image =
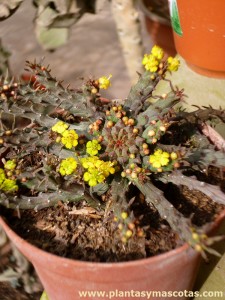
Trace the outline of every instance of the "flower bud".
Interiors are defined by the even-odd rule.
[[[201,252],[202,250],[202,246],[198,244],[196,246],[195,244],[195,249],[197,252]]]
[[[125,115],[122,119],[123,122],[126,123],[128,122],[128,117],[126,116]]]
[[[120,223],[118,226],[118,227],[121,231],[123,228],[123,224]]]
[[[152,137],[153,136],[156,134],[154,130],[149,130],[148,132],[148,136]]]
[[[165,132],[166,131],[166,127],[165,126],[161,126],[159,127],[160,131]]]
[[[122,172],[121,173],[121,177],[126,177],[126,173],[124,171]]]
[[[131,178],[134,179],[138,178],[137,177],[137,173],[136,172],[132,172],[131,174]]]
[[[121,218],[125,220],[126,219],[128,218],[128,213],[126,212],[122,212],[121,214]]]
[[[130,238],[132,236],[133,232],[131,230],[127,230],[126,233],[126,237]]]
[[[61,139],[62,138],[58,136],[56,139],[56,142],[59,143],[60,143]]]
[[[173,166],[175,167],[173,168],[179,168],[180,167],[180,163],[179,162],[175,162]]]
[[[7,130],[6,132],[5,130],[5,135],[9,136],[13,133],[12,132],[11,130]]]
[[[129,156],[129,158],[134,159],[135,158],[135,154],[131,153]]]
[[[143,143],[142,146],[143,149],[148,149],[148,144],[147,143]]]
[[[144,149],[143,151],[145,155],[149,155],[150,151],[149,149]]]
[[[173,152],[170,154],[171,159],[174,160],[178,158],[178,157],[177,153]]]
[[[132,230],[135,228],[135,224],[133,223],[129,223],[128,226],[129,229]]]
[[[112,121],[108,121],[107,124],[107,128],[112,128],[113,126],[113,122]]]
[[[121,118],[122,117],[122,113],[121,112],[117,112],[116,115],[117,118]]]
[[[131,169],[126,169],[125,173],[126,171],[126,175],[127,173],[128,175],[132,173]]]
[[[128,118],[128,125],[130,125],[130,126],[134,125],[135,122],[134,119],[130,118],[129,120]]]

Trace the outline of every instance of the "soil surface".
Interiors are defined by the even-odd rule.
[[[136,233],[128,239],[126,243],[123,242],[123,231],[118,222],[110,212],[106,217],[100,212],[88,207],[86,203],[72,204],[68,204],[58,203],[57,207],[46,208],[36,212],[33,210],[20,211],[20,217],[15,213],[6,211],[7,218],[11,226],[18,234],[31,243],[44,250],[61,256],[86,261],[109,262],[135,260],[160,254],[180,246],[182,242],[166,221],[162,219],[154,208],[146,205],[142,198],[142,195],[135,188],[132,192],[135,197],[130,208],[134,215],[136,222],[134,224]],[[171,184],[159,186],[164,191],[165,195],[175,207],[187,217],[191,218],[192,223],[198,226],[202,225],[213,220],[218,213],[223,209],[223,206],[216,204],[202,193],[196,190],[189,190],[186,188],[179,189]]]

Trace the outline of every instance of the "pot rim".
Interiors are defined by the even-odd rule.
[[[156,14],[149,11],[144,2],[144,0],[139,0],[138,6],[140,9],[145,15],[146,16],[153,21],[158,22],[162,24],[167,25],[171,27],[171,22],[165,18],[162,17]]]
[[[50,253],[39,248],[25,240],[14,232],[4,220],[0,215],[0,224],[6,232],[6,233],[14,244],[14,239],[20,246],[24,246],[31,250],[28,252],[32,253],[36,250],[36,255],[46,256],[46,261],[53,261],[57,258],[60,260],[62,264],[73,264],[79,267],[79,266],[96,267],[100,266],[105,269],[113,267],[119,268],[124,267],[124,265],[131,267],[133,266],[140,265],[146,266],[146,263],[155,263],[164,259],[169,259],[174,256],[180,254],[185,251],[194,254],[198,255],[200,254],[193,249],[192,250],[191,246],[186,243],[179,247],[164,253],[160,254],[150,257],[136,260],[120,262],[96,262],[84,261],[63,257]],[[213,223],[214,224],[210,232],[212,232],[216,230],[225,218],[225,208],[217,217]],[[15,244],[16,248],[18,246]]]

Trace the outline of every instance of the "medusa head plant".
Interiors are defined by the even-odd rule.
[[[36,82],[26,83],[11,81],[3,77],[1,82],[0,143],[1,162],[0,175],[0,204],[10,209],[14,209],[18,211],[33,210],[37,212],[50,206],[57,208],[59,203],[66,209],[72,208],[76,211],[106,224],[111,221],[114,225],[110,233],[119,232],[122,244],[126,247],[133,241],[138,241],[148,235],[148,226],[141,226],[141,219],[151,218],[147,207],[152,207],[158,212],[162,219],[166,220],[180,241],[186,241],[194,248],[204,254],[206,250],[213,251],[209,246],[215,238],[209,238],[204,234],[209,225],[199,226],[192,224],[192,214],[186,215],[179,211],[179,205],[175,206],[165,195],[165,186],[172,185],[198,190],[222,207],[225,203],[224,194],[218,185],[213,185],[204,181],[206,171],[212,166],[222,174],[225,164],[225,156],[223,151],[217,149],[206,137],[201,130],[203,124],[216,120],[225,121],[225,111],[210,107],[198,108],[193,112],[187,112],[180,108],[185,95],[183,91],[176,88],[165,77],[167,72],[178,71],[179,60],[170,56],[167,60],[163,59],[164,54],[161,48],[154,46],[150,54],[144,56],[143,61],[146,71],[140,75],[136,84],[132,87],[128,96],[124,101],[106,101],[101,97],[100,90],[110,87],[110,76],[104,76],[98,79],[90,79],[80,88],[75,90],[64,86],[51,75],[49,68],[37,63],[27,62],[27,66]],[[153,92],[162,80],[171,87],[167,94],[157,95]],[[145,208],[137,214],[132,210],[139,201]],[[205,175],[200,178],[189,176],[197,173]]]

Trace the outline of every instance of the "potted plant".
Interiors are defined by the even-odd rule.
[[[1,85],[1,145],[0,192],[1,215],[0,223],[21,252],[32,262],[51,300],[76,299],[89,296],[94,299],[120,297],[153,297],[153,291],[157,291],[160,300],[179,291],[181,300],[195,295],[192,290],[201,254],[205,257],[207,251],[217,254],[211,247],[212,243],[222,237],[211,237],[207,235],[224,217],[225,196],[220,187],[225,160],[222,138],[215,139],[215,132],[209,124],[215,120],[225,121],[224,109],[200,108],[193,112],[186,112],[179,106],[184,99],[184,91],[174,87],[165,77],[167,72],[177,71],[180,61],[172,56],[165,60],[163,50],[155,45],[149,55],[144,55],[143,62],[146,70],[139,78],[124,101],[110,101],[101,96],[100,90],[110,87],[110,76],[87,80],[81,88],[73,90],[52,77],[49,68],[37,63],[27,62],[27,67],[35,77],[36,82],[20,83],[3,77]],[[171,92],[157,96],[154,91],[161,80],[170,85]],[[203,134],[207,131],[208,138]]]

